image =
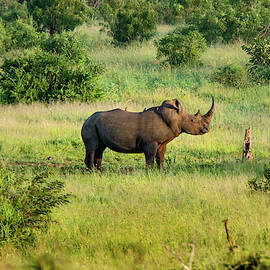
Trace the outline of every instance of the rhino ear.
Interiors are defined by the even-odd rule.
[[[160,110],[161,116],[164,121],[171,129],[176,136],[178,136],[179,135],[181,130],[180,129],[179,125],[181,120],[181,113],[180,115],[181,109],[181,104],[179,100],[178,99],[175,99],[171,100],[165,100],[160,107],[159,112]]]

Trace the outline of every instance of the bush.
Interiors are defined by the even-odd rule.
[[[93,64],[84,52],[83,45],[75,35],[65,33],[62,35],[56,35],[47,39],[42,40],[40,45],[43,49],[37,49],[33,52],[20,56],[15,59],[5,59],[0,74],[1,102],[6,104],[9,103],[31,103],[36,101],[40,101],[44,102],[73,100],[84,101],[91,101],[100,98],[102,94],[101,89],[98,87],[97,80],[99,76],[103,71],[103,66]]]
[[[167,63],[172,67],[178,67],[184,64],[193,64],[198,62],[202,54],[206,49],[206,41],[200,33],[196,31],[183,30],[179,28],[168,34],[163,38],[156,42],[155,44],[157,48],[157,59],[164,58],[166,59],[162,63]]]
[[[66,30],[74,30],[78,26],[85,22],[89,22],[90,17],[92,13],[91,9],[87,6],[85,1],[79,0],[32,0],[27,2],[29,12],[33,18],[36,26],[39,31],[49,31],[50,35],[57,33],[61,33]]]
[[[212,74],[212,81],[214,81],[222,84],[226,86],[239,88],[245,86],[247,83],[247,76],[246,71],[243,67],[239,65],[235,65],[231,64],[232,65],[227,65],[218,69],[218,71]]]
[[[264,178],[259,178],[251,179],[248,181],[248,185],[252,192],[253,191],[260,191],[269,194],[270,192],[270,165],[265,165],[264,170]]]
[[[131,1],[133,0],[128,0],[118,11],[115,16],[115,18],[107,17],[107,23],[104,27],[109,29],[109,33],[113,38],[115,45],[127,45],[133,41],[137,41],[141,42],[144,40],[148,40],[155,34],[156,30],[156,23],[157,19],[156,12],[148,2],[143,0],[139,0]]]
[[[54,34],[54,35],[49,37],[49,38],[44,37],[46,38],[41,39],[40,43],[40,47],[45,51],[49,52],[53,54],[63,55],[69,59],[69,60],[73,60],[76,62],[85,59],[85,55],[87,54],[87,49],[85,41],[83,41],[83,38],[79,34],[67,32],[64,32],[60,34]]]
[[[49,170],[43,170],[38,172],[32,177],[28,177],[24,174],[18,174],[16,175],[14,171],[10,171],[5,168],[1,168],[0,171],[0,248],[8,244],[12,244],[16,247],[23,247],[28,244],[33,245],[35,244],[37,237],[37,233],[47,229],[52,220],[52,210],[69,202],[70,194],[64,193],[64,182],[51,179]]]
[[[6,41],[5,46],[6,51],[13,49],[25,49],[34,47],[38,45],[39,39],[40,39],[42,35],[36,31],[36,29],[30,24],[28,24],[19,19],[15,21],[8,23],[6,27],[6,31],[9,37],[9,41]]]
[[[248,45],[243,45],[242,48],[250,57],[248,66],[249,66],[248,70],[250,74],[252,79],[256,82],[261,83],[269,83],[270,81],[270,39],[256,39],[252,44]]]
[[[217,42],[232,42],[239,39],[246,40],[252,40],[259,35],[266,34],[264,35],[269,35],[269,15],[270,17],[269,0],[264,0],[256,1],[256,7],[250,1],[242,0],[237,1],[231,0],[208,0],[206,1],[180,1],[183,3],[185,10],[184,10],[187,14],[185,22],[193,28],[199,31],[207,41],[208,44],[213,44]]]

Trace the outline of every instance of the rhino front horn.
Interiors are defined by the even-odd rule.
[[[214,98],[212,95],[212,105],[210,109],[204,116],[205,117],[210,118],[210,120],[213,114],[215,109]]]

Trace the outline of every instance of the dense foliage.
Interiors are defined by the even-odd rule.
[[[201,55],[206,49],[206,42],[202,35],[197,31],[188,31],[178,28],[172,32],[168,34],[157,42],[156,41],[157,51],[157,58],[159,59],[165,57],[164,63],[168,63],[172,67],[177,67],[183,64],[193,64],[199,61]]]
[[[0,172],[0,248],[8,244],[12,244],[16,247],[22,247],[35,244],[38,232],[43,231],[47,229],[52,220],[52,210],[69,202],[70,194],[65,193],[64,188],[64,182],[61,180],[53,180],[48,170],[36,172],[35,176],[29,177],[25,174],[11,171],[1,167]]]
[[[261,83],[269,83],[270,81],[270,38],[266,39],[259,39],[255,40],[252,44],[248,45],[243,45],[242,48],[250,57],[248,66],[248,70],[251,75],[251,78],[255,81]]]
[[[208,44],[212,44],[220,41],[223,42],[230,42],[238,39],[251,40],[261,33],[262,34],[269,35],[270,12],[270,2],[266,0],[254,1],[251,2],[246,0],[237,1],[231,0],[220,1],[216,0],[210,0],[204,1],[200,0],[198,4],[193,6],[192,12],[186,16],[186,22],[191,28],[199,31],[207,40]],[[192,2],[191,0],[186,2]]]
[[[264,192],[268,194],[270,193],[270,164],[266,165],[265,164],[263,177],[259,177],[252,179],[249,180],[248,183],[249,188],[253,191],[259,191]]]
[[[139,41],[148,40],[155,34],[156,30],[156,13],[151,4],[144,0],[127,0],[117,11],[114,16],[115,17],[109,16],[105,17],[106,23],[103,25],[109,30],[109,34],[113,37],[115,44],[120,45],[125,45],[130,43],[133,41]],[[109,5],[107,8],[111,9]]]
[[[33,52],[28,53],[11,59],[5,59],[0,73],[1,103],[31,103],[36,101],[40,101],[44,102],[72,100],[87,101],[95,100],[101,96],[101,90],[97,84],[97,79],[104,69],[99,65],[93,64],[84,52],[83,44],[76,35],[63,33],[41,41],[41,49],[37,49]]]
[[[245,68],[240,65],[236,64],[230,64],[219,68],[218,71],[214,72],[212,75],[212,80],[216,82],[220,83],[226,86],[240,88],[238,87],[242,87],[246,85],[248,80],[247,75]]]
[[[62,32],[65,30],[74,30],[76,26],[77,26],[85,22],[89,21],[91,13],[91,8],[90,10],[84,1],[78,0],[32,0],[27,3],[29,12],[33,17],[39,31],[44,31],[48,30],[51,35]]]

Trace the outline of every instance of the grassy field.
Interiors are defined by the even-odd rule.
[[[175,71],[161,67],[155,58],[156,50],[151,42],[125,49],[114,48],[106,44],[105,36],[94,27],[81,29],[89,43],[89,53],[93,60],[104,63],[106,70],[100,82],[104,91],[103,101],[90,104],[77,103],[0,106],[0,160],[7,166],[18,166],[18,162],[31,173],[34,163],[61,163],[63,167],[55,168],[57,178],[66,180],[66,190],[74,195],[70,203],[54,212],[54,218],[58,221],[51,226],[48,232],[41,234],[36,248],[31,248],[23,254],[7,246],[1,257],[0,269],[19,269],[45,254],[56,262],[56,268],[35,268],[43,269],[180,269],[180,264],[174,256],[164,248],[165,245],[175,252],[188,264],[191,242],[195,245],[193,269],[224,269],[226,263],[233,263],[242,260],[251,254],[259,253],[269,255],[270,233],[270,205],[269,196],[259,193],[251,193],[247,185],[248,180],[255,177],[262,177],[264,164],[269,162],[270,119],[269,115],[270,93],[268,86],[254,86],[241,89],[228,88],[210,81],[211,73],[224,64],[233,63],[245,64],[248,60],[247,56],[241,49],[241,44],[225,45],[208,48],[202,59],[202,65],[195,67],[185,67]],[[215,98],[216,109],[209,133],[203,136],[192,136],[183,134],[168,145],[164,171],[154,170],[147,173],[143,154],[121,154],[106,150],[104,154],[104,172],[89,173],[83,164],[84,149],[80,136],[80,129],[85,119],[95,111],[127,107],[129,111],[140,111],[147,107],[160,104],[164,99],[179,98],[189,113],[195,113],[199,108],[203,114],[210,108],[212,94]],[[254,160],[241,162],[242,144],[245,130],[248,126],[252,128]],[[230,253],[223,222],[228,217],[232,239],[237,248]],[[170,28],[162,25],[159,29],[160,36]],[[45,256],[40,257],[39,261],[46,260]]]

